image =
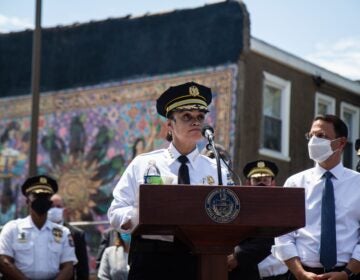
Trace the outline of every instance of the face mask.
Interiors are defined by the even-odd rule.
[[[48,219],[53,222],[55,223],[62,224],[63,222],[63,216],[64,208],[60,208],[55,207],[51,208],[50,209],[48,212]]]
[[[332,141],[327,139],[321,138],[315,137],[317,136],[312,136],[308,144],[308,150],[310,159],[314,160],[314,161],[319,163],[323,162],[329,158],[334,152],[331,147],[331,143],[333,140]]]
[[[52,201],[48,198],[50,197],[38,197],[33,201],[31,203],[31,207],[37,214],[42,215],[46,213],[50,209],[52,205]]]
[[[131,240],[131,234],[125,233],[120,233],[122,239],[125,243],[129,244]]]

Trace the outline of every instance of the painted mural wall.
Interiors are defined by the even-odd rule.
[[[206,122],[215,127],[215,141],[232,150],[234,138],[235,97],[237,68],[234,64],[220,67],[180,73],[172,75],[73,89],[65,91],[45,93],[41,95],[40,108],[37,161],[39,174],[49,174],[58,180],[59,190],[69,211],[71,221],[107,221],[106,213],[112,198],[112,190],[127,165],[137,154],[167,146],[165,120],[156,113],[155,101],[160,94],[170,86],[192,81],[211,87],[213,91],[213,100]],[[1,225],[11,219],[27,216],[27,208],[20,189],[21,185],[28,173],[28,165],[30,141],[31,107],[31,96],[0,99],[0,144],[1,160],[0,164],[1,174],[0,190],[1,200]],[[204,147],[205,141],[198,145]],[[95,230],[102,230],[101,226]]]

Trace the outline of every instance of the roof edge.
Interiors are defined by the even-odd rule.
[[[360,84],[357,82],[344,77],[312,63],[287,52],[256,38],[252,37],[250,39],[250,50],[254,52],[274,60],[291,67],[305,73],[312,75],[320,76],[327,81],[331,82],[333,84],[357,94],[360,95]]]

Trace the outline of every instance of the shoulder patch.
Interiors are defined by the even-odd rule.
[[[74,247],[74,242],[73,238],[71,234],[68,234],[68,239],[69,245],[70,247]]]

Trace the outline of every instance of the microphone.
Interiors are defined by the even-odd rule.
[[[213,152],[215,156],[217,168],[218,177],[218,181],[219,185],[223,185],[222,178],[221,167],[220,162],[220,158],[218,153],[215,147],[214,138],[214,130],[211,126],[206,124],[202,127],[202,131],[201,132],[203,136],[204,137],[208,140],[209,144],[208,143],[207,148],[210,148]]]
[[[213,142],[214,138],[214,129],[209,125],[204,125],[201,132],[203,136],[204,137],[211,143]]]
[[[358,156],[360,156],[360,138],[356,140],[355,145],[355,151],[356,151]]]

